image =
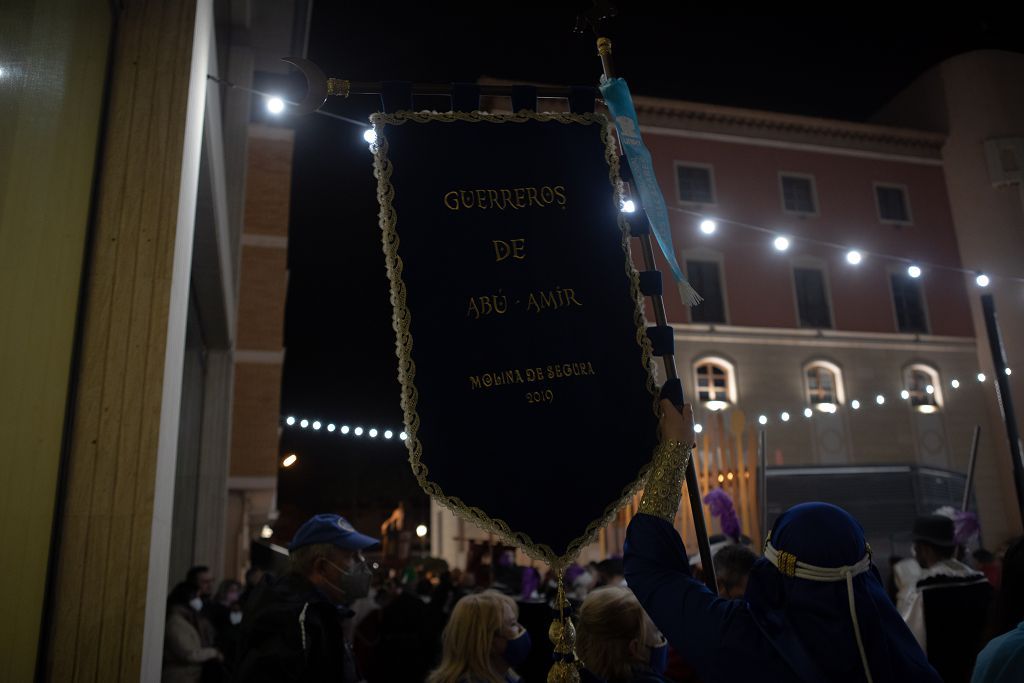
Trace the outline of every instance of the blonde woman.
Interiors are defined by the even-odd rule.
[[[427,683],[513,683],[520,680],[512,667],[522,664],[528,655],[531,644],[529,634],[518,622],[518,607],[511,598],[493,591],[468,595],[457,602],[442,636],[443,650],[441,665],[427,678]]]
[[[578,619],[576,652],[592,679],[609,683],[661,683],[668,680],[662,676],[667,664],[667,641],[657,629],[631,591],[623,587],[605,587],[590,593],[582,604]]]

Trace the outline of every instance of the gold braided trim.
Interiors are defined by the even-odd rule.
[[[778,568],[781,573],[789,577],[795,577],[797,560],[795,555],[786,551],[780,550],[778,553]]]
[[[375,113],[369,118],[377,135],[374,145],[374,174],[378,181],[379,222],[382,232],[383,249],[390,283],[397,356],[399,360],[398,376],[402,389],[401,405],[403,409],[411,469],[422,489],[435,500],[458,516],[522,549],[528,556],[547,563],[557,570],[568,565],[584,547],[596,541],[600,529],[612,521],[618,512],[642,487],[651,463],[644,465],[633,482],[626,486],[617,500],[607,506],[602,516],[590,522],[582,535],[570,541],[564,554],[558,555],[549,545],[536,543],[526,534],[512,530],[504,520],[492,518],[480,508],[468,505],[457,497],[449,496],[429,478],[428,467],[421,461],[422,445],[418,438],[419,417],[417,412],[418,394],[415,384],[415,365],[411,355],[413,343],[402,260],[398,254],[399,240],[397,229],[398,218],[393,205],[394,189],[391,183],[392,165],[388,157],[388,142],[384,130],[385,125],[403,125],[407,123],[451,122],[522,123],[529,121],[553,121],[565,124],[596,125],[605,148],[613,200],[617,208],[623,195],[615,144],[607,118],[602,114],[541,113],[523,110],[514,114],[494,114],[483,112],[415,112]],[[631,258],[629,225],[620,213],[618,223],[622,236],[625,269],[634,301],[634,320],[641,361],[646,373],[652,413],[658,415],[658,393],[651,344],[645,332],[646,326],[638,275]]]

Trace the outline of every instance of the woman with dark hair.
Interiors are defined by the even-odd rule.
[[[204,663],[214,661],[223,662],[223,656],[217,649],[202,641],[198,623],[198,613],[204,607],[195,587],[183,582],[174,587],[168,598],[162,678],[162,683],[199,683],[202,679]]]
[[[989,631],[992,636],[996,636],[978,655],[971,683],[1009,683],[1024,680],[1024,537],[1010,546],[1004,557],[1002,571],[1002,584],[995,597]]]

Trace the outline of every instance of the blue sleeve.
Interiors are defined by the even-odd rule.
[[[672,645],[689,663],[700,671],[723,645],[730,619],[741,606],[739,601],[725,600],[712,593],[706,586],[692,578],[684,544],[675,528],[663,519],[645,514],[637,514],[629,525],[625,544],[624,563],[627,583],[651,618]]]

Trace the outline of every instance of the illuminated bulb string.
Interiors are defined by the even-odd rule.
[[[394,430],[387,428],[370,427],[366,428],[348,423],[336,422],[323,423],[320,420],[288,416],[283,419],[285,426],[297,428],[301,430],[331,433],[337,433],[343,436],[352,435],[359,437],[365,435],[371,439],[377,439],[378,436],[382,436],[384,440],[391,440],[397,436],[398,440],[405,441],[409,435],[403,430]]]
[[[288,416],[283,419],[284,426],[325,433],[337,433],[343,436],[352,435],[359,437],[366,435],[373,440],[382,435],[384,440],[390,440],[396,436],[403,442],[409,437],[405,431],[371,427],[353,426],[349,423],[337,422],[326,423],[326,429],[321,429],[325,424],[318,420]],[[779,414],[779,421],[790,422],[793,414],[803,413],[805,418],[812,418],[815,412],[834,414],[838,409],[837,403],[817,403],[817,412],[810,407],[794,413],[782,410]],[[852,411],[868,410],[872,404],[876,407],[887,407],[887,398],[885,393],[874,393],[874,401],[866,403],[858,399],[854,399],[849,402],[849,407]],[[714,408],[708,408],[708,402],[704,402],[704,407],[714,413],[729,407],[728,403],[722,402]],[[757,420],[762,426],[772,421],[767,414],[760,414]],[[898,395],[904,401],[908,401],[911,396],[909,390],[903,388]],[[954,378],[948,383],[952,390],[960,389],[961,382]],[[932,397],[936,392],[934,385],[927,385],[925,393]],[[980,384],[989,379],[982,373],[978,373],[976,379]],[[699,435],[703,430],[703,425],[696,423],[695,432]],[[1011,370],[1007,368],[1006,374],[1011,376]]]
[[[761,226],[728,219],[678,207],[668,206],[669,210],[695,217],[705,221],[711,221],[718,225],[727,224],[759,232],[774,237],[783,237],[787,248],[794,242],[804,242],[842,251],[849,260],[851,254],[857,254],[850,262],[858,264],[868,257],[874,257],[898,262],[914,267],[915,278],[920,277],[922,270],[943,270],[972,275],[978,278],[978,286],[987,287],[990,281],[997,276],[983,274],[978,271],[965,268],[919,261],[915,259],[878,252],[874,252],[837,243],[809,237],[795,237],[791,235],[782,236],[779,231]],[[1011,281],[1024,282],[1024,277],[998,276],[999,279]]]

